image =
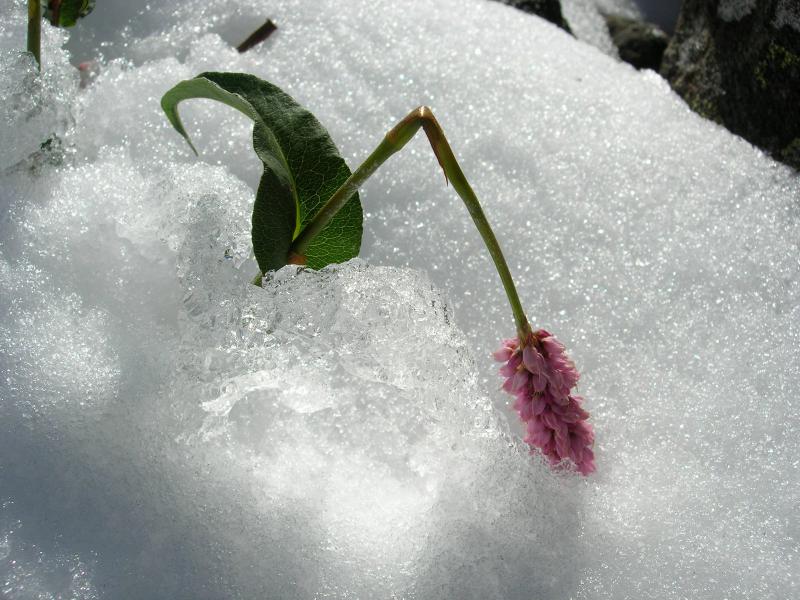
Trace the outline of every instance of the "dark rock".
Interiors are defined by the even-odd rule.
[[[681,0],[636,0],[635,3],[643,15],[645,21],[655,24],[669,35],[673,33],[680,9],[681,5]]]
[[[675,33],[667,48],[662,62],[661,73],[695,112],[726,126],[730,130],[770,153],[776,158],[800,170],[800,32],[786,22],[785,14],[797,0],[758,0],[750,10],[719,0],[684,0]]]
[[[562,13],[559,0],[498,0],[503,3],[514,7],[527,13],[539,16],[553,23],[568,32],[572,33],[570,28]]]
[[[658,71],[669,37],[656,25],[619,15],[604,15],[612,41],[617,48],[621,59],[639,69],[650,69]]]

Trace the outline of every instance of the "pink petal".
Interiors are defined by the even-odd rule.
[[[516,372],[516,368],[509,362],[502,366],[499,370],[500,374],[505,377],[513,377]]]
[[[517,410],[522,421],[526,422],[531,420],[533,416],[532,412],[533,408],[533,405],[529,397],[525,398],[518,397],[514,403],[514,408]]]
[[[495,360],[499,362],[504,362],[508,361],[511,357],[513,353],[512,349],[507,347],[503,347],[491,354]]]
[[[535,392],[540,393],[544,391],[547,384],[547,380],[544,374],[540,370],[540,372],[532,374],[532,385]]]
[[[560,342],[546,330],[540,329],[531,334],[522,348],[518,339],[504,340],[501,348],[492,354],[496,361],[505,363],[499,370],[506,379],[501,387],[516,397],[513,406],[528,429],[524,440],[533,448],[539,448],[555,469],[562,469],[562,460],[570,459],[581,474],[587,475],[595,471],[594,456],[591,447],[594,441],[594,430],[587,420],[590,414],[582,408],[583,397],[569,395],[579,380],[579,373]]]
[[[595,472],[596,468],[594,462],[594,456],[593,451],[589,448],[585,448],[581,462],[577,465],[580,473],[585,476]]]
[[[512,388],[513,393],[517,392],[523,389],[528,385],[529,381],[529,374],[526,370],[522,370],[517,372],[513,379]]]
[[[556,435],[556,448],[560,457],[563,458],[569,458],[571,450],[570,437],[569,435],[565,435],[561,436]]]
[[[527,345],[523,350],[523,363],[528,370],[532,373],[540,373],[544,367],[544,359],[540,353],[531,345]]]

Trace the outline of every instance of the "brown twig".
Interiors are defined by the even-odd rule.
[[[267,19],[266,22],[255,31],[244,41],[238,46],[236,48],[239,53],[243,53],[267,39],[277,28],[275,24],[271,19]]]

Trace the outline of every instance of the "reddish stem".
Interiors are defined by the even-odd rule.
[[[53,26],[58,26],[60,16],[60,12],[62,0],[49,0],[48,7],[51,13],[50,21]]]

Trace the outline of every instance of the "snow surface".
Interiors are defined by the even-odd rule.
[[[59,82],[77,81],[65,54],[47,45],[44,81],[15,52],[24,45],[23,3],[16,0],[0,9],[2,122],[0,191],[0,594],[9,598],[390,598],[781,599],[798,596],[798,392],[800,380],[799,178],[742,140],[693,114],[653,72],[639,73],[542,21],[499,4],[480,1],[337,2],[253,1],[153,2],[127,30],[106,31],[99,9],[74,32],[101,47],[106,60],[95,83],[79,93]],[[353,168],[395,122],[419,103],[432,105],[502,241],[532,321],[562,338],[583,373],[581,388],[597,432],[598,473],[588,479],[553,475],[521,445],[488,353],[514,329],[506,301],[479,238],[423,139],[415,140],[365,185],[364,260],[319,273],[284,268],[262,290],[248,284],[256,268],[249,245],[248,214],[260,167],[250,147],[250,123],[222,105],[197,100],[182,109],[202,158],[196,160],[159,111],[158,100],[177,81],[208,69],[251,72],[282,86],[325,123]],[[268,16],[280,30],[257,49],[241,56],[231,48]],[[63,142],[49,154],[27,158],[51,132]],[[100,5],[130,13],[121,0]],[[31,97],[11,84],[20,75]]]

